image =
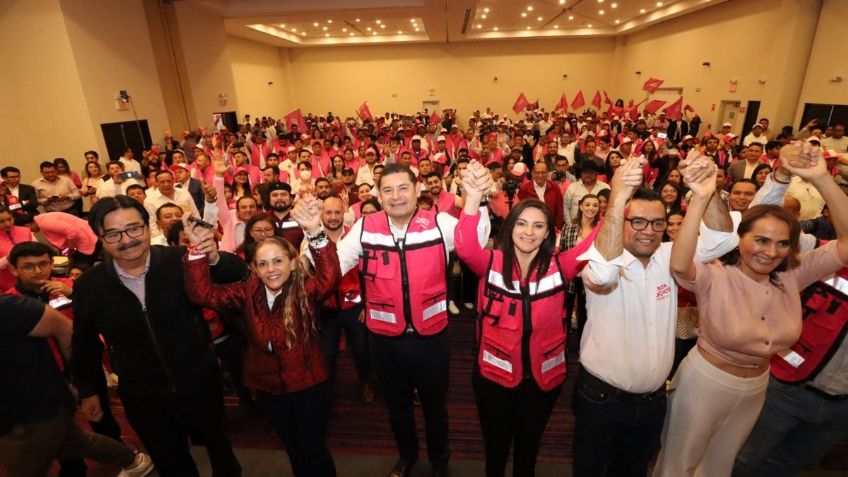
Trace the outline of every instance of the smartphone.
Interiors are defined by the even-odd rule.
[[[667,133],[659,132],[657,135],[658,138],[662,139],[666,139],[667,137]]]
[[[191,216],[188,218],[188,222],[193,223],[197,225],[207,229],[211,229],[215,226],[195,216]]]
[[[137,179],[141,176],[140,175],[137,171],[131,171],[127,172],[120,173],[120,177],[124,180],[131,179]]]

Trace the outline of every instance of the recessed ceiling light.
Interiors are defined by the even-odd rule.
[[[486,14],[482,14],[481,17],[481,19],[485,19],[483,20],[487,19],[487,15]]]
[[[531,30],[531,28],[532,27],[528,26],[527,25],[526,30]]]
[[[592,28],[594,26],[592,24],[588,24],[587,26],[588,28]]]
[[[348,36],[353,36],[356,34],[352,32],[348,34],[350,35]]]
[[[343,32],[347,32],[348,31],[347,28],[343,28],[342,30]]]
[[[292,32],[297,32],[297,29],[293,27],[292,30]]]
[[[380,28],[384,29],[386,28],[385,24],[381,24],[380,27]]]
[[[373,29],[371,27],[367,27],[366,29],[367,31],[371,31]]]
[[[306,36],[307,33],[305,32],[301,32],[302,37],[303,36]]]
[[[416,27],[415,30],[417,32],[421,31],[420,30],[420,28]]]
[[[537,16],[537,21],[542,21],[543,19],[542,15],[541,17],[540,15],[538,18]]]
[[[618,7],[618,4],[617,3],[613,3],[609,6],[614,9]]]
[[[477,23],[476,28],[480,29],[482,28],[482,24],[478,24]]]
[[[483,9],[484,13],[488,13],[490,12],[490,8],[487,7]]]
[[[646,13],[646,11],[643,7],[641,10],[640,8],[640,14],[642,14]]]
[[[328,19],[327,22],[328,24],[332,24],[333,22],[333,20],[332,19]]]
[[[361,19],[357,18],[355,20],[356,23],[360,22],[360,20]]]
[[[499,31],[499,28],[496,26],[497,27],[493,27],[493,31],[495,31],[495,32]]]
[[[398,30],[397,34],[400,35],[401,35],[404,33],[400,30]]]
[[[416,18],[415,20],[414,18],[409,21],[412,23],[416,23]]]
[[[598,0],[598,3],[602,3],[605,1],[603,0]]]
[[[313,25],[314,27],[318,27],[319,25],[319,23],[318,22],[314,22]]]
[[[663,3],[661,2],[657,2],[656,5],[658,7],[662,7]]]
[[[615,22],[615,24],[620,24],[620,20],[618,19],[616,19]]]
[[[329,37],[331,35],[329,33],[325,33],[324,35],[325,37]]]
[[[527,13],[526,12],[522,12],[521,15],[522,18],[526,18],[527,17]]]
[[[598,11],[599,15],[604,15],[605,11],[603,9]]]
[[[375,36],[379,33],[375,32],[377,31],[371,33],[373,34],[371,35]]]
[[[573,15],[569,15],[568,18],[568,20],[574,20],[574,16]]]
[[[287,26],[284,24],[279,24],[280,29],[281,28],[285,28]]]
[[[559,29],[559,25],[554,25],[554,29]]]
[[[528,6],[527,9],[527,11],[533,11],[533,6]]]
[[[325,26],[323,27],[322,28],[323,31],[327,31],[328,29],[329,28]]]
[[[382,23],[381,20],[377,19],[376,22],[377,24],[381,24]]]
[[[561,5],[565,4],[565,0],[559,0],[559,4]]]

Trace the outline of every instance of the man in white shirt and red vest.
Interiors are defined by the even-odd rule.
[[[447,391],[450,356],[448,337],[445,331],[448,323],[446,269],[449,255],[454,247],[454,230],[458,220],[449,214],[417,209],[418,182],[408,167],[395,163],[386,166],[377,182],[377,191],[384,211],[368,215],[357,221],[338,246],[342,275],[358,265],[362,281],[365,305],[365,321],[370,333],[373,366],[383,386],[400,458],[388,475],[398,477],[408,476],[418,457],[418,439],[414,412],[413,393],[417,390],[425,417],[428,456],[436,476],[448,476],[448,418],[445,397]],[[489,233],[489,216],[485,212],[477,232],[481,245],[487,241]]]

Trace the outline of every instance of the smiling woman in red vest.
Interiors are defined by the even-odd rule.
[[[472,379],[485,446],[487,476],[503,476],[511,446],[515,446],[513,467],[515,475],[533,475],[541,437],[565,379],[566,367],[565,283],[576,276],[581,266],[576,259],[593,241],[596,231],[565,254],[556,254],[554,219],[544,202],[531,198],[522,200],[510,212],[501,229],[498,249],[491,251],[483,250],[475,238],[482,196],[492,184],[479,184],[471,178],[483,166],[473,161],[463,179],[466,201],[455,232],[456,254],[481,278],[478,295],[477,357]]]

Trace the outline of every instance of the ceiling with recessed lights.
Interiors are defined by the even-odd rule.
[[[234,35],[282,47],[303,47],[365,44],[438,43],[524,38],[545,38],[625,35],[661,22],[725,2],[730,0],[398,0],[171,0],[195,4],[223,19],[227,32]]]

